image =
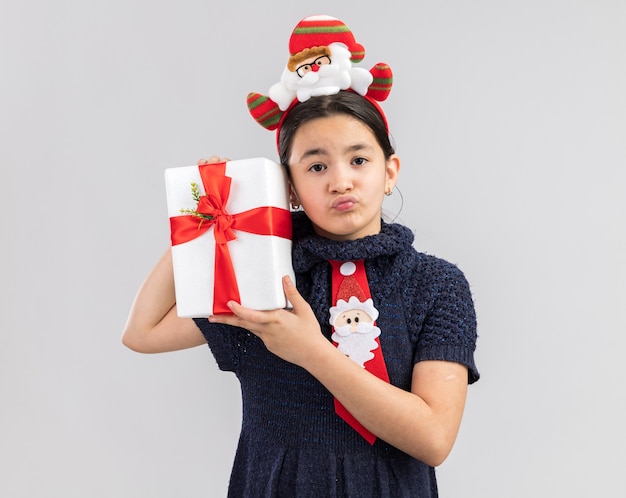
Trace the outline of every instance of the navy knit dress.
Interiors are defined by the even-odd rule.
[[[268,351],[261,340],[246,330],[210,323],[205,319],[195,319],[206,339],[220,369],[234,372],[241,383],[243,410],[242,429],[230,481],[229,498],[290,497],[424,498],[438,496],[434,469],[379,439],[372,446],[335,413],[333,396],[305,370],[281,359]],[[480,378],[473,359],[476,339],[476,318],[468,283],[460,270],[446,261],[417,252],[412,246],[414,234],[403,225],[383,223],[381,233],[353,241],[333,241],[317,236],[304,213],[295,213],[294,218],[293,264],[299,291],[313,308],[325,336],[330,340],[329,309],[331,305],[331,259],[345,261],[364,259],[372,298],[379,313],[377,324],[381,330],[380,341],[391,383],[409,392],[414,363],[424,360],[446,360],[460,363],[468,367],[470,384]]]

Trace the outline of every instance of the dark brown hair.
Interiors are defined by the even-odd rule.
[[[325,96],[316,96],[295,105],[286,115],[279,132],[278,147],[281,164],[288,168],[288,162],[291,152],[291,146],[296,132],[302,125],[311,120],[340,114],[344,114],[355,118],[359,120],[371,129],[384,153],[385,159],[389,158],[395,151],[391,143],[385,120],[375,106],[365,98],[358,94],[351,91],[341,91],[336,94]]]

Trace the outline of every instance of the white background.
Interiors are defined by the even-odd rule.
[[[442,498],[612,497],[626,495],[626,410],[623,369],[626,297],[626,3],[619,0],[459,0],[387,2],[319,1],[311,8],[294,1],[242,2],[115,0],[0,0],[0,208],[2,229],[0,343],[0,495],[4,497],[113,498],[224,496],[240,423],[239,388],[233,375],[219,372],[207,347],[148,357],[123,348],[119,338],[135,291],[169,243],[163,169],[188,165],[213,153],[238,158],[263,156],[275,159],[274,136],[249,118],[244,99],[249,91],[266,93],[286,64],[288,36],[299,19],[315,13],[330,13],[346,22],[367,50],[363,68],[384,60],[394,69],[394,88],[385,106],[402,163],[400,187],[405,202],[398,219],[416,231],[416,247],[459,264],[472,284],[479,321],[478,364],[483,378],[470,388],[465,418],[454,451],[438,471]],[[394,215],[400,203],[396,192],[386,208]]]

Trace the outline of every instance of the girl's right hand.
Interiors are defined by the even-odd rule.
[[[197,164],[198,166],[206,164],[210,164],[224,162],[230,161],[230,159],[228,158],[220,158],[219,156],[213,155],[208,159],[202,158],[198,160]]]

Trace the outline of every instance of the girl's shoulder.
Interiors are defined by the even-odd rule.
[[[446,278],[465,279],[465,275],[456,263],[416,247],[419,243],[415,243],[415,236],[413,231],[405,225],[399,224],[385,224],[383,229],[385,233],[392,234],[392,239],[400,245],[396,246],[399,250],[397,263],[401,266],[395,270],[400,271],[419,276],[427,280],[435,280]]]
[[[458,289],[462,295],[469,295],[469,282],[463,270],[455,263],[437,256],[423,252],[414,249],[415,261],[411,268],[407,273],[411,275],[407,280],[412,283],[408,285],[417,285],[426,289],[430,289],[430,292],[437,294],[441,292],[449,293],[450,292],[454,293],[454,289]]]
[[[464,273],[456,263],[454,263],[447,259],[425,252],[414,249],[420,270],[436,276],[441,275],[447,275],[460,277],[464,278]]]

